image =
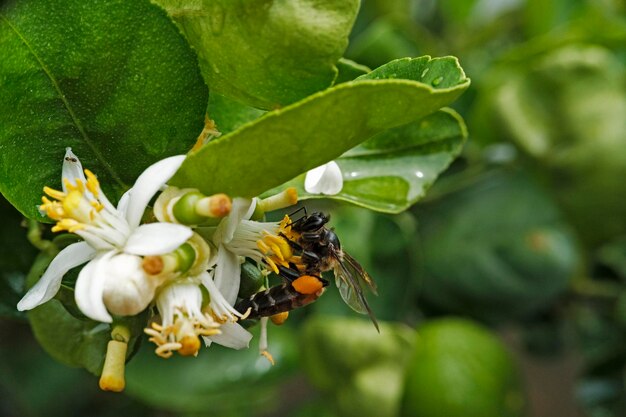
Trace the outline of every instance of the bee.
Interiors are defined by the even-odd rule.
[[[379,329],[377,321],[365,297],[363,288],[367,287],[376,295],[376,285],[369,275],[354,258],[342,250],[340,242],[335,232],[325,226],[331,218],[319,212],[307,215],[305,210],[304,216],[292,223],[288,234],[281,234],[298,255],[298,263],[289,263],[289,267],[279,266],[278,273],[285,283],[267,289],[237,303],[235,307],[238,311],[250,310],[248,318],[264,317],[290,311],[313,302],[323,293],[328,282],[321,276],[323,272],[333,270],[337,286],[343,301],[360,314],[368,314],[377,330]]]
[[[253,319],[271,316],[281,313],[288,312],[295,309],[309,304],[317,300],[322,294],[329,282],[319,276],[311,275],[302,275],[293,264],[290,268],[279,266],[279,275],[285,280],[282,284],[274,286],[240,301],[235,305],[235,309],[241,312],[245,312],[249,310],[248,319]]]
[[[294,249],[301,252],[301,260],[304,267],[303,273],[320,276],[324,272],[333,270],[337,287],[344,302],[358,313],[368,314],[377,330],[379,329],[377,321],[365,297],[363,288],[366,287],[376,295],[377,291],[376,284],[370,276],[352,256],[342,249],[338,237],[334,231],[326,227],[331,217],[317,211],[308,216],[305,211],[305,215],[291,224],[291,236],[283,235],[290,243]]]

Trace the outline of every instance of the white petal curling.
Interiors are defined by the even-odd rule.
[[[109,260],[116,252],[110,251],[96,258],[86,265],[81,271],[76,282],[75,291],[75,300],[80,310],[88,317],[96,321],[108,323],[112,323],[112,318],[106,309],[103,298],[104,287],[107,276],[107,268]]]
[[[193,234],[192,230],[188,227],[181,225],[169,223],[149,223],[137,227],[130,235],[123,250],[124,252],[137,255],[161,255],[173,251],[188,240]]]
[[[253,335],[237,323],[229,323],[221,324],[220,328],[221,334],[205,337],[203,338],[207,346],[214,342],[223,346],[237,350],[249,347],[249,343]]]
[[[313,194],[317,194],[334,195],[339,193],[343,186],[343,175],[338,165],[334,160],[326,164],[308,171],[305,177],[304,187],[307,192]]]
[[[126,218],[131,228],[138,226],[144,211],[150,200],[154,195],[176,172],[186,157],[185,155],[169,157],[157,162],[149,167],[140,175],[135,183],[132,187],[133,191],[131,195],[126,213]]]
[[[227,243],[231,241],[238,226],[243,219],[249,219],[252,215],[256,206],[256,199],[234,198],[232,202],[231,212],[226,218],[221,221],[214,235],[213,242],[217,245],[221,243]]]
[[[223,245],[219,245],[215,270],[214,281],[216,286],[229,304],[234,305],[239,291],[240,281],[241,265],[239,257],[229,250],[225,249]]]
[[[40,279],[26,294],[20,301],[17,306],[18,311],[30,310],[50,300],[58,291],[60,287],[63,275],[69,270],[90,260],[95,256],[96,251],[85,242],[78,242],[70,245],[60,251],[52,261],[43,275]]]
[[[68,191],[65,184],[65,179],[69,180],[71,184],[76,185],[76,179],[82,180],[84,184],[87,181],[84,174],[82,165],[80,161],[77,156],[73,153],[70,147],[67,147],[63,162],[62,169],[62,189],[64,193]]]
[[[126,218],[127,210],[128,210],[128,206],[133,189],[131,188],[125,192],[120,199],[117,206],[117,210],[120,214],[122,217]]]

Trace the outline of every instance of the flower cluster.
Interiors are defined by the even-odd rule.
[[[119,335],[119,317],[136,315],[149,308],[155,313],[144,330],[156,347],[156,354],[166,359],[175,353],[185,356],[197,355],[203,340],[206,346],[216,343],[235,349],[247,348],[252,336],[239,322],[247,317],[248,311],[237,311],[234,306],[239,292],[242,262],[246,258],[255,261],[263,274],[278,272],[278,267],[298,264],[299,260],[284,237],[289,235],[290,222],[288,216],[281,222],[261,222],[264,212],[291,206],[297,202],[296,189],[289,189],[277,195],[264,199],[231,198],[223,194],[207,196],[195,189],[182,189],[165,185],[182,164],[185,156],[174,156],[158,162],[146,169],[115,207],[105,196],[95,175],[83,167],[69,147],[64,156],[61,191],[45,187],[40,212],[57,222],[51,230],[74,233],[84,240],[70,245],[59,252],[36,285],[32,287],[18,304],[18,310],[29,310],[47,302],[58,292],[64,275],[71,269],[84,264],[75,285],[75,301],[81,312],[90,319],[112,325],[114,335]],[[262,319],[261,351],[267,358],[266,320]],[[326,173],[314,192],[329,192],[318,188],[329,182]],[[107,367],[106,362],[100,387],[112,389],[109,383],[103,383]],[[126,343],[128,338],[113,336],[115,343]],[[308,181],[317,184],[322,176],[316,173],[317,178]],[[147,206],[158,192],[152,208]]]

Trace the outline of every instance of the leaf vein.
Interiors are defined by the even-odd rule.
[[[23,43],[39,64],[46,75],[50,80],[53,87],[57,92],[73,122],[85,142],[114,180],[123,187],[126,187],[126,185],[97,148],[84,129],[81,122],[73,110],[58,83],[58,82],[42,59],[39,56],[32,47],[28,41],[9,20],[9,19],[0,12],[0,17],[4,20],[9,27]]]

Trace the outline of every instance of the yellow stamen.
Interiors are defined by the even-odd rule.
[[[266,350],[264,350],[260,352],[260,355],[266,358],[271,364],[273,367],[275,364],[275,362],[272,355]]]
[[[77,191],[83,194],[85,189],[82,180],[81,180],[77,178],[75,180],[75,185],[71,183],[71,182],[68,178],[64,178],[63,181],[65,188],[69,191],[67,192]]]
[[[273,272],[277,274],[279,273],[279,269],[278,269],[276,264],[269,258],[265,258],[265,260],[270,267]]]
[[[101,203],[97,201],[94,200],[90,202],[90,205],[99,212],[100,211],[104,209],[104,205]]]
[[[52,198],[59,201],[63,200],[66,196],[67,194],[61,191],[56,190],[46,186],[43,189],[44,193],[51,197]]]
[[[262,200],[258,201],[258,208],[265,212],[268,211],[272,211],[288,207],[296,204],[298,200],[298,196],[297,191],[294,187],[290,187],[280,193],[269,197]]]
[[[97,198],[99,194],[100,186],[96,176],[90,171],[90,170],[86,169],[84,171],[87,179],[86,186],[89,191],[93,194],[93,196]],[[76,182],[79,183],[79,181]]]
[[[270,248],[266,243],[261,240],[258,240],[256,243],[260,251],[265,255],[269,253],[271,249]]]
[[[201,345],[199,337],[194,335],[185,335],[180,341],[181,346],[178,350],[178,353],[182,356],[197,356],[198,351]]]

